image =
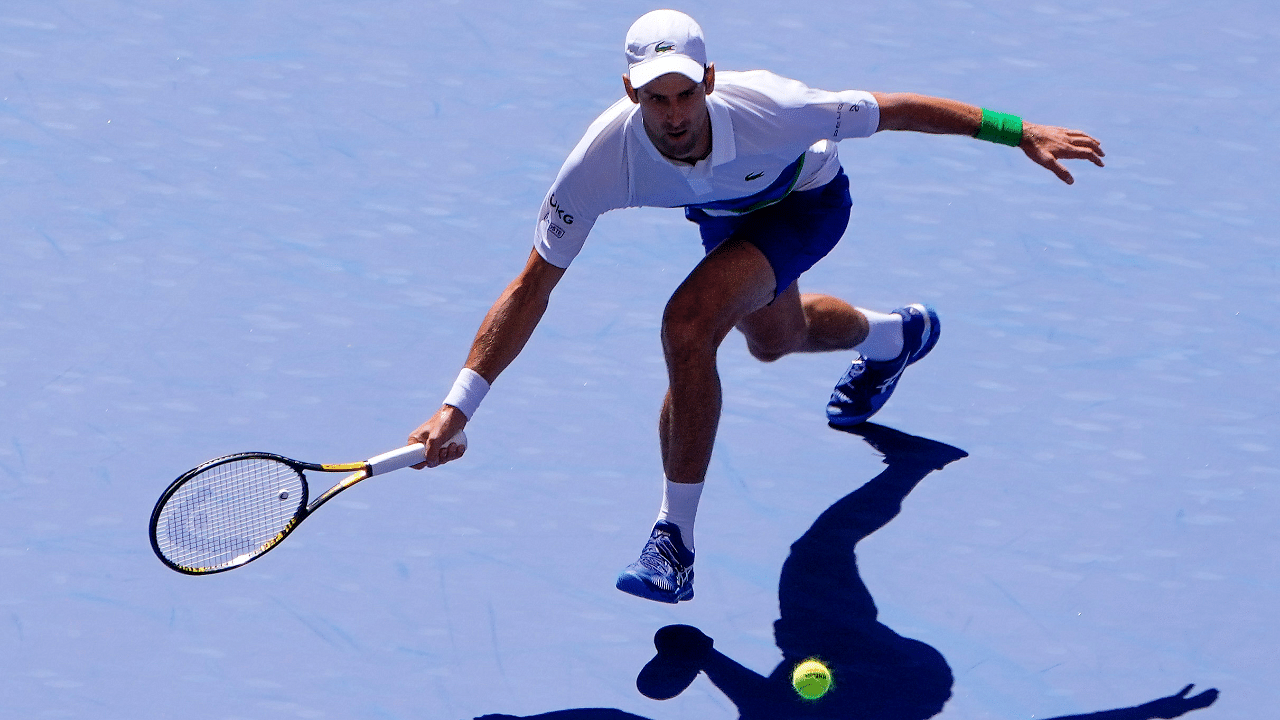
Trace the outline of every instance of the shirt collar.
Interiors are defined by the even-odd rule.
[[[728,105],[724,102],[714,92],[706,98],[710,114],[712,130],[712,151],[709,158],[713,167],[733,161],[736,157],[736,144],[734,140],[732,121]]]

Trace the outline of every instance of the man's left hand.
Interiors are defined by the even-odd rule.
[[[1088,160],[1100,167],[1104,166],[1102,159],[1105,155],[1098,141],[1084,132],[1057,127],[1024,122],[1023,135],[1020,147],[1030,159],[1051,171],[1067,184],[1073,184],[1073,177],[1060,161],[1066,159],[1079,159]]]

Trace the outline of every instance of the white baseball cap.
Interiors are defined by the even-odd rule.
[[[631,85],[637,89],[663,75],[674,72],[682,74],[696,82],[703,82],[707,64],[705,46],[702,29],[690,16],[674,10],[664,9],[650,12],[642,16],[632,25],[627,34],[625,51]]]

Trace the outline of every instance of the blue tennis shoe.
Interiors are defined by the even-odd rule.
[[[646,599],[672,604],[693,598],[693,569],[694,553],[684,546],[679,528],[673,523],[661,521],[654,526],[651,536],[637,561],[627,566],[618,576],[616,586],[619,590]]]
[[[905,368],[927,355],[937,343],[940,331],[940,322],[934,308],[919,304],[914,304],[892,311],[903,317],[903,350],[896,359],[884,361],[868,360],[859,355],[837,384],[826,408],[829,424],[839,427],[847,427],[864,422],[881,409],[893,392]]]

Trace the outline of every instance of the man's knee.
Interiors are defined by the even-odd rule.
[[[669,358],[690,353],[714,353],[729,331],[772,299],[774,278],[772,269],[764,255],[749,243],[729,240],[707,256],[673,294],[664,311],[662,326],[663,344]]]
[[[721,334],[716,324],[716,318],[697,302],[676,295],[667,303],[662,320],[661,334],[664,350],[668,356],[685,356],[699,352],[714,351],[721,339],[716,336]]]

